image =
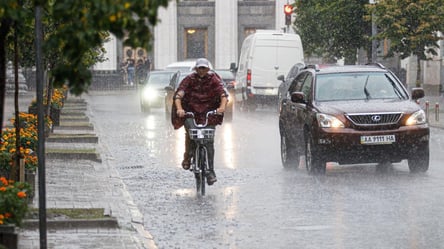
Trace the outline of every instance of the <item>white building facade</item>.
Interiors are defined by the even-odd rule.
[[[201,57],[205,57],[212,61],[215,68],[229,68],[231,62],[237,62],[239,50],[243,40],[246,36],[258,29],[275,29],[282,30],[285,26],[285,16],[283,10],[284,4],[294,3],[294,0],[251,0],[247,1],[241,0],[222,0],[194,1],[183,0],[177,3],[172,0],[167,9],[161,8],[159,12],[160,23],[155,28],[155,36],[153,58],[154,68],[161,69],[174,61],[191,60]]]
[[[285,22],[284,5],[293,4],[295,0],[182,0],[178,2],[170,0],[168,8],[159,8],[158,13],[159,23],[154,28],[154,44],[153,51],[140,53],[140,49],[133,49],[124,47],[113,36],[105,46],[108,60],[95,66],[94,70],[120,70],[120,64],[128,59],[128,50],[133,50],[132,54],[134,61],[147,58],[151,60],[151,69],[163,69],[169,64],[177,61],[192,60],[202,57],[208,58],[216,68],[229,68],[231,63],[237,63],[241,46],[245,37],[259,29],[286,30]],[[444,58],[444,49],[440,49],[438,57],[423,63],[423,81],[432,92],[438,92],[443,90],[444,74],[442,59]],[[406,70],[406,82],[410,87],[416,78],[416,63],[414,57],[399,63],[399,59],[393,58],[397,62],[383,61],[389,65],[399,65],[394,68],[398,71]],[[443,47],[444,40],[439,44]]]

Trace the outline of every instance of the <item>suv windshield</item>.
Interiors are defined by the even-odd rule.
[[[349,73],[321,74],[317,75],[315,90],[315,97],[316,101],[354,100],[383,99],[408,99],[408,96],[399,83],[392,78],[389,74],[376,72],[357,72],[355,73]]]

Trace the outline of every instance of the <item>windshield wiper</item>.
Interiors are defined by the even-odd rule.
[[[399,88],[395,83],[390,77],[387,76],[389,75],[384,75],[389,81],[391,85],[399,99],[404,99],[404,94],[402,94],[401,90]]]
[[[369,92],[367,88],[367,86],[369,78],[370,75],[368,75],[365,82],[364,87],[364,92],[366,96],[366,98],[368,101],[371,97]]]

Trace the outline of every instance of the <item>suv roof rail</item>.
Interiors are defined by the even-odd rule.
[[[375,63],[368,63],[365,65],[372,65],[380,67],[378,68],[386,69],[386,67],[382,64],[377,62]]]
[[[318,64],[309,64],[305,66],[306,69],[311,68],[317,70],[315,71],[319,71],[320,68]]]

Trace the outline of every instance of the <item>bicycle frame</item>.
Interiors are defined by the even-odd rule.
[[[216,114],[216,111],[211,111],[206,114],[206,119],[205,124],[197,124],[194,118],[194,114],[191,112],[187,112],[186,115],[190,118],[192,118],[194,123],[194,127],[188,129],[190,140],[195,143],[195,148],[191,163],[191,171],[195,174],[196,182],[196,188],[197,192],[201,195],[205,195],[205,177],[209,169],[209,165],[207,143],[214,140],[215,128],[207,128],[209,115],[213,115]]]

